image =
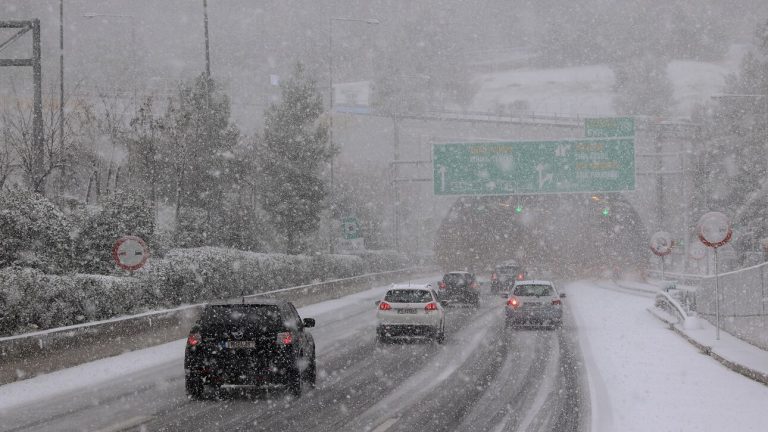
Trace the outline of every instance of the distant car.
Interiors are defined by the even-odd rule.
[[[224,385],[248,385],[261,387],[278,384],[287,387],[296,398],[302,394],[302,380],[313,386],[316,378],[315,345],[313,336],[304,329],[315,326],[315,320],[310,318],[301,319],[294,306],[289,302],[277,300],[245,299],[212,303],[205,306],[199,319],[191,330],[187,340],[184,360],[186,391],[191,398],[198,399],[203,397],[206,385],[217,389]]]
[[[528,275],[525,269],[520,265],[512,263],[504,263],[496,266],[491,276],[491,284],[490,289],[492,294],[496,294],[508,287],[513,286],[516,281],[518,281],[527,279]]]
[[[557,327],[562,326],[562,299],[566,294],[559,294],[552,282],[539,280],[525,280],[516,282],[509,292],[504,294],[507,299],[505,309],[505,323],[507,327],[524,324]]]
[[[377,310],[377,334],[379,341],[386,342],[393,338],[406,337],[422,337],[431,338],[442,344],[445,339],[445,311],[438,298],[437,294],[430,285],[396,285],[387,291],[383,299],[376,302]]]
[[[439,289],[438,291],[440,299],[452,303],[467,303],[475,306],[479,305],[480,293],[480,286],[474,274],[467,272],[451,272],[444,275],[442,280],[438,284]]]

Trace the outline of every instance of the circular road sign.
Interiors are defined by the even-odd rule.
[[[654,234],[651,238],[650,243],[650,247],[653,253],[659,256],[666,256],[672,252],[673,244],[672,236],[667,232],[661,231]]]
[[[116,241],[112,249],[112,256],[118,266],[123,269],[132,271],[140,269],[146,262],[149,257],[149,249],[145,242],[140,237],[134,236],[123,236]]]
[[[700,260],[705,258],[707,251],[706,247],[703,243],[694,241],[690,244],[688,252],[689,257],[695,260]]]
[[[718,212],[709,212],[702,216],[699,221],[697,226],[698,236],[701,242],[708,247],[717,248],[727,243],[732,238],[732,230],[728,217],[722,213]]]

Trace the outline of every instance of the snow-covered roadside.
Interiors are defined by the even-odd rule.
[[[65,394],[127,376],[138,372],[177,362],[181,371],[185,340],[178,340],[172,342],[95,361],[17,382],[0,386],[0,417],[3,411],[35,401]],[[298,309],[301,316],[318,318],[318,325],[322,326],[323,322],[335,321],[349,315],[359,313],[363,304],[374,310],[373,302],[383,294],[389,286],[381,286],[340,298],[306,306]],[[436,277],[415,280],[414,283],[435,281]]]
[[[578,282],[568,285],[568,301],[575,316],[590,383],[591,396],[593,404],[593,431],[721,431],[726,430],[765,431],[764,411],[768,403],[768,388],[728,370],[711,358],[704,356],[645,310],[653,303],[649,298],[603,289],[590,282]]]

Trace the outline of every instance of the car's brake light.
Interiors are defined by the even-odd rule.
[[[507,302],[507,305],[511,306],[512,308],[516,308],[520,306],[520,304],[519,300],[515,297],[510,297]]]
[[[438,309],[437,306],[438,305],[434,302],[429,302],[431,303],[426,304],[425,309],[426,312],[435,311]]]
[[[561,305],[561,300],[559,299],[553,299],[552,301],[552,305]]]
[[[445,289],[446,287],[446,283],[444,281],[440,281],[438,285],[440,289]]]
[[[277,343],[280,345],[288,345],[292,344],[293,340],[293,337],[291,332],[281,332],[277,334]]]
[[[200,333],[190,333],[187,340],[187,346],[195,346],[199,344],[202,340]]]
[[[389,303],[385,302],[382,301],[379,305],[378,309],[384,311],[391,310],[391,306]]]
[[[524,276],[524,274],[523,273],[519,273],[517,276],[518,281],[519,280],[523,280]]]

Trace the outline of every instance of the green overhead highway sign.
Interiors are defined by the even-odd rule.
[[[615,118],[585,118],[585,136],[593,138],[610,137],[629,137],[634,136],[635,130],[635,125],[634,118],[630,117],[619,117]]]
[[[611,139],[588,139],[528,142],[496,142],[433,144],[433,182],[435,195],[499,195],[578,192],[614,192],[635,190],[635,154],[633,138],[615,138]]]

